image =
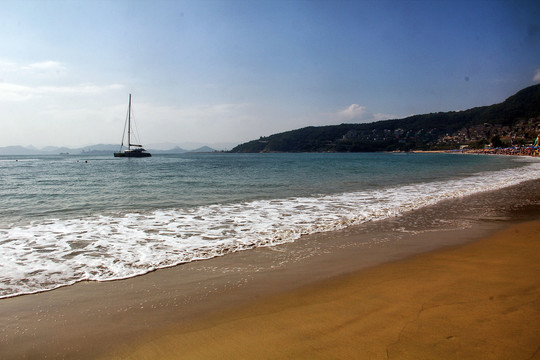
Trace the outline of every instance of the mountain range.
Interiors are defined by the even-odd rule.
[[[60,154],[81,155],[111,155],[112,157],[113,152],[118,151],[118,145],[106,144],[99,144],[95,145],[78,148],[59,147],[49,146],[39,149],[32,146],[25,147],[21,146],[14,146],[0,147],[0,155],[56,155]],[[187,150],[176,146],[167,150],[149,148],[148,151],[153,154],[169,154],[192,153],[198,153],[215,152],[216,150],[207,146],[203,146],[193,150]]]

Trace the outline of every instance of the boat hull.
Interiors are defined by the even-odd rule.
[[[137,151],[126,151],[122,152],[116,152],[114,153],[114,157],[119,157],[138,158],[151,157],[151,154],[147,152]]]

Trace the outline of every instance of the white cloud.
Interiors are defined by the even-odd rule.
[[[8,83],[3,83],[3,81],[0,85],[0,101],[16,102],[21,101],[25,101],[31,99],[33,96],[31,89],[27,86]]]
[[[357,104],[351,104],[350,106],[345,109],[338,112],[339,117],[351,120],[368,120],[373,118],[372,114],[368,112],[365,106],[361,106]]]
[[[373,113],[368,110],[366,106],[362,106],[358,104],[352,104],[344,109],[337,112],[337,116],[341,121],[364,122],[369,122],[389,119],[396,118],[396,116],[380,113]]]
[[[102,85],[102,84],[87,83],[66,77],[68,66],[62,62],[50,60],[25,64],[17,63],[0,59],[0,102],[21,102],[35,99],[37,97],[45,97],[50,98],[55,95],[72,96],[94,94],[102,94],[112,90],[123,89],[123,85],[116,83]]]
[[[57,74],[64,73],[67,69],[67,65],[61,62],[50,60],[38,62],[27,64],[23,64],[5,60],[0,59],[0,72],[5,76],[6,74],[22,76],[31,76],[51,74]]]
[[[8,61],[2,60],[0,58],[0,72],[4,73],[16,71],[19,67],[16,63]]]
[[[62,63],[57,61],[44,61],[42,62],[38,62],[29,64],[21,67],[24,70],[52,71],[51,70],[57,71],[64,70],[66,66]]]
[[[80,84],[68,86],[32,86],[10,83],[0,82],[0,101],[26,101],[34,98],[61,94],[64,95],[76,95],[99,94],[109,91],[122,89],[124,86],[120,84],[97,85],[93,84]]]
[[[52,93],[57,94],[70,95],[68,94],[76,95],[97,94],[101,94],[113,90],[118,90],[123,88],[124,86],[120,84],[97,85],[93,84],[77,84],[79,85],[67,86],[43,86],[35,88],[36,92],[43,94]]]
[[[537,69],[534,76],[533,81],[538,82],[540,82],[540,69]]]

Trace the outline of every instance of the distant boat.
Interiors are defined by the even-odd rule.
[[[131,143],[131,95],[130,93],[129,98],[128,114],[126,119],[127,125],[127,149],[123,151],[124,147],[124,140],[126,125],[124,127],[124,132],[122,138],[121,146],[119,152],[114,152],[114,157],[131,157],[135,158],[146,157],[151,157],[151,154],[144,149],[141,145]]]

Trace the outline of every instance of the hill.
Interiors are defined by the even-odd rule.
[[[380,151],[435,150],[459,148],[461,146],[481,147],[492,142],[494,146],[532,143],[540,131],[540,85],[534,85],[520,91],[499,104],[474,108],[467,110],[416,115],[401,119],[380,121],[367,124],[346,124],[316,127],[308,127],[272,135],[238,145],[230,152],[357,152]]]
[[[35,155],[43,153],[39,150],[32,147],[14,146],[6,146],[8,147],[4,147],[0,148],[0,155]]]

